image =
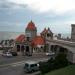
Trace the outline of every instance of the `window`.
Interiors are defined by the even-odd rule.
[[[33,67],[37,66],[37,64],[32,64],[31,67]]]
[[[31,67],[34,67],[36,65],[32,64]]]
[[[27,37],[27,41],[31,40],[30,39],[30,37]]]
[[[50,34],[47,34],[47,37],[50,37]]]
[[[37,66],[37,64],[33,64],[36,66]]]
[[[25,64],[25,67],[28,67],[28,64]]]

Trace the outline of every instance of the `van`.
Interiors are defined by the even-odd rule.
[[[27,72],[32,72],[40,70],[39,69],[39,64],[35,62],[31,61],[27,62],[26,62],[24,66],[24,71]]]

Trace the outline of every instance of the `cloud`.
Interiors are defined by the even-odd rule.
[[[1,21],[0,24],[0,31],[16,31],[14,32],[24,31],[24,28],[21,23],[17,22],[12,23],[14,22],[5,21]]]
[[[11,26],[9,27],[14,26],[20,26],[20,24],[21,23],[17,22],[12,23],[14,22],[5,21],[1,21],[0,23],[1,25],[0,26],[4,26],[2,27],[7,26]]]
[[[16,30],[21,31],[25,30],[24,27],[28,25],[26,24],[32,19],[38,28],[39,31],[45,27],[47,27],[51,26],[53,30],[53,31],[57,32],[55,31],[61,32],[59,31],[66,32],[70,32],[70,25],[71,23],[75,23],[74,20],[75,22],[75,1],[73,0],[0,0],[0,31],[1,29],[4,30],[9,30],[10,27],[10,30],[15,31],[13,30],[18,31]]]
[[[12,9],[25,8],[26,6],[26,5],[14,3],[15,2],[11,2],[8,0],[1,0],[0,3],[0,9]]]
[[[39,12],[44,12],[53,11],[58,14],[58,13],[62,14],[60,13],[65,13],[67,11],[71,10],[75,10],[75,0],[10,0],[10,2],[13,2],[19,4],[27,4],[28,7],[33,10]]]

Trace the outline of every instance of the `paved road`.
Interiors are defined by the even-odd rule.
[[[22,71],[23,67],[24,66],[17,66],[13,67],[9,66],[11,67],[6,67],[0,68],[0,75],[24,75],[23,70]]]
[[[31,73],[29,74],[28,72],[28,74],[24,72],[23,67],[24,67],[24,63],[25,63],[23,60],[22,62],[18,62],[10,64],[11,65],[1,67],[0,70],[0,75],[35,75],[35,73]],[[44,58],[42,59],[38,60],[40,59],[36,59],[37,62],[43,60],[48,60]],[[32,60],[35,61],[35,59]]]
[[[36,73],[30,73],[32,74],[26,73],[23,71],[23,66],[21,65],[22,66],[17,66],[4,68],[0,69],[0,75],[34,75]]]
[[[43,54],[41,55],[42,54],[37,55],[39,54],[33,54],[33,55],[29,57],[27,56],[20,56],[7,58],[7,57],[0,56],[0,65],[8,64],[13,63],[19,61],[27,60],[36,59],[47,58],[49,57]]]
[[[32,60],[32,61],[37,61],[38,62],[38,61],[43,61],[43,60],[46,60],[50,58],[46,56],[43,56],[43,55],[33,55],[32,57],[21,57],[21,56],[19,56],[15,58],[4,58],[4,59],[2,59],[3,62],[6,61],[7,63],[5,63],[3,65],[0,65],[0,75],[36,75],[32,73],[32,74],[26,74],[26,73],[24,73],[23,68],[24,67],[24,64],[26,61],[29,61]],[[7,60],[6,60],[7,59]],[[24,59],[24,60],[23,59]],[[1,60],[0,61],[1,61]],[[9,61],[8,60],[9,60]],[[8,61],[8,62],[7,61]],[[7,64],[8,64],[8,65]]]

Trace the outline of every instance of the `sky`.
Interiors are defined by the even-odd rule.
[[[35,24],[37,28],[38,32],[38,33],[42,31],[46,26],[46,28],[50,27],[50,29],[51,29],[53,33],[71,33],[71,24],[75,24],[75,0],[0,0],[0,31],[5,31],[20,32],[24,32],[26,27],[29,21],[30,23],[31,19]]]

